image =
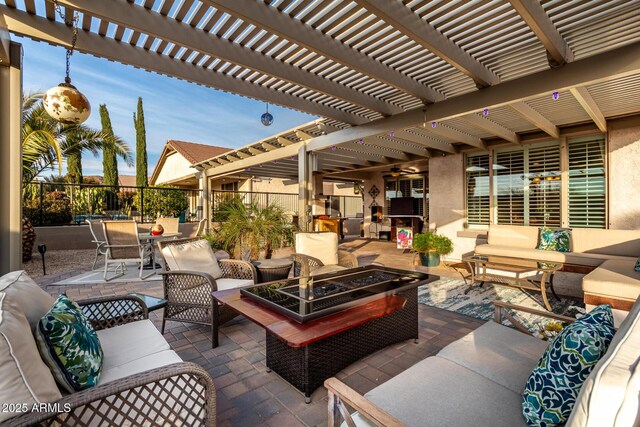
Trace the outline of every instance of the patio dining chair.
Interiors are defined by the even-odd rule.
[[[93,239],[91,242],[96,244],[96,252],[92,270],[96,270],[96,265],[98,261],[99,256],[106,256],[106,248],[105,250],[106,241],[104,237],[104,233],[100,224],[101,221],[95,220],[86,219],[85,221],[88,225]]]
[[[228,259],[219,259],[213,252],[209,244],[206,240],[198,238],[189,238],[176,240],[158,241],[158,248],[164,260],[162,273],[163,279],[164,294],[167,304],[164,309],[162,326],[161,330],[163,334],[167,320],[212,326],[212,346],[217,348],[217,331],[214,325],[212,300],[212,292],[237,288],[257,283],[257,275],[255,267],[250,262]],[[221,325],[238,316],[238,312],[219,304],[216,325]]]
[[[358,266],[358,261],[355,255],[347,251],[338,249],[338,235],[334,232],[304,233],[300,232],[295,235],[295,252],[292,256],[294,263],[294,277],[320,275],[350,268],[354,268]]]
[[[174,233],[179,233],[179,218],[160,217],[156,219],[155,224],[158,224],[162,226],[165,234]]]
[[[153,272],[146,276],[143,276],[145,261],[147,257],[151,255],[151,246],[140,242],[138,234],[137,223],[131,220],[124,221],[104,221],[102,222],[106,243],[104,247],[106,251],[105,258],[104,274],[103,276],[105,281],[112,280],[125,274],[126,262],[138,263],[140,267],[139,279],[143,280],[155,274],[155,264],[153,267]],[[115,276],[107,278],[109,264],[116,264],[115,272]],[[118,270],[122,271],[118,275]]]

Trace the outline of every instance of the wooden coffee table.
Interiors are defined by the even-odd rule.
[[[555,298],[559,299],[553,287],[553,279],[556,272],[563,269],[563,263],[555,262],[546,262],[514,257],[494,256],[475,255],[461,258],[469,265],[471,272],[471,284],[467,291],[467,293],[476,282],[480,282],[480,286],[487,282],[499,285],[537,291],[541,293],[546,309],[552,311],[547,295],[547,287],[550,288]],[[531,277],[540,274],[540,280],[535,280]]]
[[[307,404],[311,401],[310,396],[313,391],[322,385],[324,381],[356,361],[380,349],[401,341],[418,338],[418,314],[417,287],[438,278],[430,275],[429,280],[423,281],[411,288],[393,295],[383,295],[379,298],[306,323],[299,323],[251,299],[241,295],[238,289],[213,292],[214,346],[217,346],[218,326],[218,304],[223,304],[264,328],[266,333],[266,364],[268,369],[274,371],[304,394]]]

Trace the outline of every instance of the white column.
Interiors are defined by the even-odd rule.
[[[22,89],[22,45],[11,42],[9,46],[9,64],[4,61],[0,62],[0,208],[0,253],[0,274],[20,269],[22,265],[22,240],[21,236],[22,228],[22,154],[21,131]],[[7,40],[1,40],[5,46]]]
[[[298,155],[298,173],[299,195],[298,223],[301,231],[309,231],[310,227],[308,221],[310,218],[310,201],[311,187],[312,183],[310,177],[310,159],[309,154],[306,149],[306,144],[304,144],[299,148]]]
[[[198,211],[202,216],[198,219],[206,218],[209,222],[207,226],[207,230],[211,226],[210,203],[210,192],[209,179],[205,171],[201,171],[196,175],[199,179],[199,189],[201,190],[200,194]]]

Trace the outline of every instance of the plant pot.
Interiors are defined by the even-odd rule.
[[[434,252],[420,252],[419,255],[421,263],[422,266],[431,267],[438,267],[440,263],[440,256],[438,253]]]

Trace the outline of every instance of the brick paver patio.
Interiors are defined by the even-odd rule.
[[[220,334],[220,347],[211,349],[210,328],[168,321],[165,337],[172,347],[183,359],[203,366],[213,376],[217,391],[218,426],[252,426],[261,425],[282,427],[304,425],[309,426],[326,425],[327,411],[326,389],[322,388],[315,391],[310,404],[305,404],[303,395],[274,373],[266,373],[265,356],[265,334],[263,329],[241,317],[221,327]],[[412,340],[400,343],[377,352],[351,365],[338,374],[339,378],[359,392],[364,393],[389,379],[481,325],[481,321],[454,313],[431,307],[419,305],[420,338],[417,344]],[[52,283],[87,270],[86,267],[75,271],[45,277],[39,280],[44,289],[55,296],[62,292],[75,299],[140,292],[162,297],[162,283],[158,281],[139,283],[99,284],[76,286],[53,286]],[[341,244],[342,247],[358,254],[361,264],[376,262],[400,268],[412,268],[412,255],[396,250],[392,243],[358,239]],[[162,311],[150,313],[151,320],[160,328]],[[280,252],[278,256],[285,256],[287,252]]]

